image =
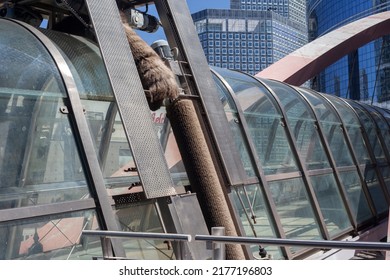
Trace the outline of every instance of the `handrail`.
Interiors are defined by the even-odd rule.
[[[187,234],[160,233],[140,232],[131,232],[117,231],[95,230],[84,230],[83,229],[82,234],[86,235],[106,237],[116,237],[120,238],[121,237],[139,239],[149,239],[169,241],[178,241],[191,242],[192,238],[191,235]]]
[[[390,243],[382,242],[371,242],[349,241],[321,240],[304,240],[292,239],[270,238],[246,237],[215,235],[194,235],[194,241],[210,242],[215,245],[219,243],[221,244],[228,243],[232,244],[237,243],[242,245],[246,244],[261,245],[286,246],[295,246],[315,248],[326,249],[345,249],[356,250],[379,251],[390,251]],[[82,234],[91,236],[112,237],[124,238],[143,239],[149,239],[169,241],[173,241],[192,242],[192,236],[188,234],[160,233],[140,232],[107,231],[103,230],[83,230]],[[224,248],[220,246],[213,246],[214,254],[214,259],[224,259]],[[179,255],[183,253],[180,245]],[[213,232],[218,234],[218,230]]]
[[[317,248],[342,249],[369,250],[382,251],[390,251],[390,243],[374,242],[345,241],[319,240],[302,240],[292,239],[270,238],[243,237],[227,236],[196,235],[195,235],[194,241],[204,241],[226,243],[253,244],[263,244],[279,246],[296,246]]]

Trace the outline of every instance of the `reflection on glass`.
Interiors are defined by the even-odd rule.
[[[333,237],[351,227],[351,224],[348,217],[345,206],[343,202],[339,191],[333,174],[324,174],[326,175],[313,176],[311,177],[312,185],[314,190],[322,213],[324,218],[327,229],[331,237]]]
[[[0,209],[13,208],[82,199],[88,196],[84,174],[76,146],[68,115],[60,112],[60,108],[64,108],[66,92],[56,66],[50,55],[34,36],[16,24],[8,21],[3,21],[0,27],[0,58],[2,62],[0,69]]]
[[[157,212],[155,204],[149,202],[145,203],[141,203],[129,205],[116,206],[115,212],[121,228],[121,231],[130,232],[147,232],[162,233],[164,232],[160,217]],[[127,258],[131,259],[164,260],[176,258],[175,257],[172,247],[170,243],[159,240],[125,239],[122,239]]]
[[[332,103],[336,108],[342,120],[347,131],[353,148],[358,161],[363,166],[372,162],[369,156],[365,142],[363,138],[362,132],[359,120],[356,115],[351,108],[347,106],[344,102],[339,99],[335,97],[330,95],[325,95]]]
[[[382,189],[381,189],[379,181],[376,173],[374,168],[367,168],[364,173],[365,179],[372,199],[377,212],[379,214],[386,212],[388,209],[387,200],[386,202],[385,196]]]
[[[7,260],[24,260],[28,259],[37,260],[90,260],[94,257],[102,257],[102,251],[100,238],[96,237],[89,237],[82,236],[82,230],[99,230],[96,217],[94,211],[86,211],[84,212],[78,212],[41,218],[35,218],[25,221],[8,222],[0,224],[0,259]]]
[[[284,173],[297,171],[298,169],[294,156],[284,128],[281,123],[281,115],[276,108],[274,104],[271,100],[270,94],[263,85],[253,78],[237,72],[229,71],[225,69],[218,69],[217,72],[222,75],[224,79],[228,82],[234,92],[244,114],[245,119],[248,125],[249,132],[261,163],[265,175]]]
[[[378,119],[380,114],[383,118],[383,120],[380,124],[380,132],[382,133],[387,149],[389,152],[390,154],[390,126],[389,128],[390,122],[390,114],[388,111],[381,108],[375,108],[380,112],[375,112],[375,116],[376,114]]]
[[[94,143],[96,153],[103,173],[106,180],[106,185],[112,195],[119,194],[127,191],[129,185],[140,181],[128,140],[125,133],[123,123],[120,116],[115,102],[113,93],[100,52],[97,46],[83,38],[71,36],[61,33],[45,30],[45,34],[56,43],[62,52],[75,80],[78,92],[85,110],[85,114]],[[165,109],[163,108],[151,113],[152,120],[155,124],[156,132],[163,148],[167,153],[167,159],[174,182],[178,185],[188,185],[188,179],[185,173],[177,147],[167,122]]]
[[[314,121],[310,120],[300,119],[293,119],[289,118],[289,122],[294,132],[295,137],[296,141],[296,145],[299,153],[304,161],[308,170],[320,169],[329,168],[330,166],[329,161],[319,136],[317,128]]]
[[[254,177],[256,173],[255,173],[252,162],[252,159],[250,158],[248,145],[246,143],[242,129],[242,127],[239,123],[239,119],[237,111],[232,98],[226,88],[222,84],[220,80],[214,75],[213,76],[216,85],[219,93],[219,97],[224,107],[228,122],[231,129],[233,133],[233,137],[237,148],[241,158],[243,165],[248,177]]]
[[[368,112],[367,112],[352,102],[349,102],[354,108],[357,112],[362,123],[375,156],[377,162],[383,162],[385,161],[385,157],[383,149],[379,140],[379,135],[377,134],[377,130],[375,124],[371,118],[369,116]]]
[[[318,129],[315,123],[314,115],[308,104],[304,100],[296,91],[284,84],[274,81],[267,81],[267,84],[272,87],[272,88],[282,104],[286,113],[288,122],[289,122],[293,135],[295,136],[297,149],[300,155],[304,161],[308,170],[328,168],[330,167],[328,159],[318,133]]]
[[[233,200],[245,232],[246,236],[250,236],[262,238],[273,238],[277,237],[270,218],[270,213],[266,206],[263,194],[260,186],[256,185],[244,186],[246,187],[236,188],[232,191]],[[271,255],[273,259],[281,259],[282,257],[281,253],[278,247],[270,246],[265,246],[267,253]],[[255,245],[251,246],[252,253],[256,256],[258,255],[259,247]]]
[[[306,90],[302,89],[298,89],[308,100],[315,111],[317,115],[318,119],[321,124],[322,130],[327,140],[335,162],[337,166],[352,166],[353,164],[352,158],[345,139],[344,136],[341,125],[342,125],[338,117],[329,103],[324,99],[319,96],[319,94]]]
[[[117,106],[112,102],[95,101],[87,100],[81,100],[86,111],[86,116],[95,146],[95,148],[98,153],[100,164],[105,178],[129,176],[131,175],[137,177],[133,180],[138,180],[138,176],[136,172],[130,172],[129,168],[134,168],[135,166],[133,158],[119,114],[117,110]]]
[[[380,171],[385,183],[385,185],[387,189],[388,193],[390,193],[390,169],[388,165],[384,166],[382,166],[380,167]]]
[[[81,98],[86,118],[103,174],[107,181],[107,187],[115,189],[124,185],[128,187],[130,183],[139,181],[138,174],[134,170],[135,166],[131,152],[118,111],[108,77],[98,47],[86,40],[82,38],[70,36],[66,34],[46,30],[45,33],[50,39],[54,41],[61,50],[75,80],[78,92]],[[129,177],[126,183],[119,177]]]
[[[343,185],[346,192],[349,203],[350,204],[352,213],[356,219],[357,223],[361,223],[371,218],[372,216],[365,193],[363,192],[361,183],[358,175],[356,171],[349,171],[345,172],[340,172],[340,179]]]
[[[249,178],[250,177],[254,177],[257,175],[256,174],[253,167],[252,160],[249,155],[248,146],[246,145],[246,141],[244,141],[243,134],[241,127],[238,123],[238,114],[226,111],[225,110],[226,115],[228,118],[229,122],[229,126],[233,133],[233,137],[234,139],[244,167],[245,171]]]
[[[245,112],[244,115],[249,127],[249,131],[255,146],[258,155],[262,164],[265,175],[284,173],[296,171],[298,170],[297,165],[286,135],[284,127],[281,124],[281,120],[279,116],[266,115],[259,113]]]
[[[295,239],[306,239],[310,240],[315,239],[322,239],[318,224],[314,215],[312,207],[309,201],[304,182],[301,178],[292,179],[270,182],[269,185],[273,198],[276,204],[276,208],[280,218],[281,223],[286,234],[286,238]],[[303,248],[291,248],[292,252],[295,252]]]
[[[342,131],[340,123],[326,122],[321,121],[321,124],[325,135],[328,141],[330,149],[332,153],[335,162],[337,167],[346,166],[352,166],[353,164],[352,158]]]
[[[390,131],[389,126],[383,117],[377,112],[368,106],[365,106],[368,108],[370,112],[372,117],[376,123],[378,127],[378,133],[381,134],[382,138],[384,143],[383,144],[387,150],[388,151],[390,151]]]

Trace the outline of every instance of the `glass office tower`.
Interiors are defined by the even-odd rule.
[[[390,80],[388,62],[389,64],[389,37],[386,36],[378,40],[370,43],[349,54],[330,66],[322,72],[311,81],[312,88],[321,91],[356,100],[360,100],[370,104],[376,104],[383,107],[388,107],[390,98],[389,93]],[[366,16],[388,10],[390,6],[390,2],[383,0],[369,0],[343,1],[308,1],[308,16],[309,42],[339,27]]]
[[[293,1],[289,0],[230,0],[230,8],[234,9],[258,11],[266,11],[271,10],[283,16],[301,24],[306,25],[306,0],[297,0]]]
[[[302,12],[305,6],[297,3],[293,5],[288,1],[272,1],[276,4],[270,4],[266,1],[231,1],[231,10],[217,9],[209,9],[198,12],[192,15],[202,45],[207,58],[210,65],[229,69],[240,70],[250,74],[255,74],[302,46],[307,42],[306,16]]]

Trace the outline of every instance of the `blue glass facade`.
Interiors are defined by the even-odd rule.
[[[297,0],[293,1],[289,0],[230,0],[230,8],[250,11],[272,11],[301,24],[306,26],[306,0]]]
[[[198,12],[192,15],[203,49],[210,65],[229,69],[240,70],[252,74],[257,73],[288,54],[302,46],[307,42],[307,36],[305,27],[271,11],[224,10],[216,9],[209,9]]]
[[[351,99],[364,101],[370,104],[376,104],[383,107],[388,107],[389,95],[389,85],[390,81],[389,77],[387,64],[389,59],[389,37],[384,37],[360,48],[327,68],[311,81],[312,88],[320,91]],[[372,14],[382,12],[388,10],[390,6],[390,1],[370,1],[366,0],[350,1],[308,1],[308,17],[309,41],[313,40],[343,25]]]

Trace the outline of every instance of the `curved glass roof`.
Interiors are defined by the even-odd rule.
[[[158,205],[141,197],[142,189],[137,183],[139,179],[131,151],[99,50],[90,42],[78,37],[44,31],[41,38],[20,24],[7,20],[0,20],[0,57],[2,62],[0,76],[0,210],[16,209],[16,214],[9,212],[0,225],[0,233],[12,236],[0,244],[0,259],[21,258],[35,254],[32,244],[34,232],[39,236],[52,225],[59,226],[54,220],[69,219],[76,225],[75,232],[61,230],[67,237],[80,235],[82,228],[99,228],[97,221],[108,215],[95,205],[97,188],[89,170],[94,169],[103,182],[104,195],[116,200],[108,207],[119,221],[121,229],[128,231],[163,231]],[[211,68],[220,100],[234,139],[234,147],[240,154],[236,160],[242,162],[244,179],[236,185],[230,186],[229,198],[242,234],[248,236],[327,240],[342,238],[384,218],[389,208],[390,196],[390,111],[270,80],[260,79],[238,72],[217,68]],[[304,255],[312,248],[267,246],[267,250],[276,259],[293,259]],[[68,68],[76,89],[67,89],[66,77],[59,69],[63,67],[42,38],[51,42]],[[169,133],[161,129],[166,112],[154,112],[154,118],[160,118],[156,126],[163,148],[170,147]],[[84,253],[84,244],[75,250],[69,244],[59,248],[53,247],[42,255],[52,259],[58,251],[66,253],[60,255]],[[179,155],[170,166],[173,178],[183,172]],[[19,229],[29,233],[25,244],[13,236]],[[92,139],[90,147],[85,147],[80,135],[86,135]],[[84,130],[74,123],[77,118],[82,118],[85,123]],[[85,157],[88,152],[95,154],[96,163]],[[13,244],[19,251],[11,250],[6,242]],[[77,103],[69,101],[76,92]],[[134,244],[127,243],[123,247],[132,248]],[[185,177],[179,185],[188,184]],[[22,211],[28,207],[32,212]],[[100,245],[92,247],[99,251]],[[78,109],[82,115],[74,114]],[[26,223],[18,224],[22,218]]]
[[[214,75],[224,87],[218,86],[225,94],[224,100],[234,99],[235,105],[226,110],[227,117],[233,110],[237,115],[239,125],[244,136],[253,148],[248,150],[257,160],[251,170],[260,170],[260,183],[256,192],[271,193],[263,199],[273,200],[265,204],[259,199],[253,199],[251,205],[234,203],[241,212],[250,210],[262,215],[268,215],[268,220],[277,219],[272,232],[278,236],[293,238],[318,239],[333,239],[359,228],[375,217],[381,217],[387,212],[388,206],[389,190],[387,182],[389,177],[387,161],[388,153],[389,114],[386,110],[323,94],[308,89],[295,87],[273,80],[256,79],[243,73],[230,71],[225,69],[211,68]],[[304,248],[292,248],[281,253],[290,257],[305,252]],[[242,224],[248,224],[247,216],[241,215]],[[253,235],[253,229],[245,228],[247,235]],[[237,187],[239,193],[250,186]],[[257,224],[254,231],[265,232]],[[243,144],[237,143],[238,149],[241,153]],[[234,121],[228,117],[229,123]]]

